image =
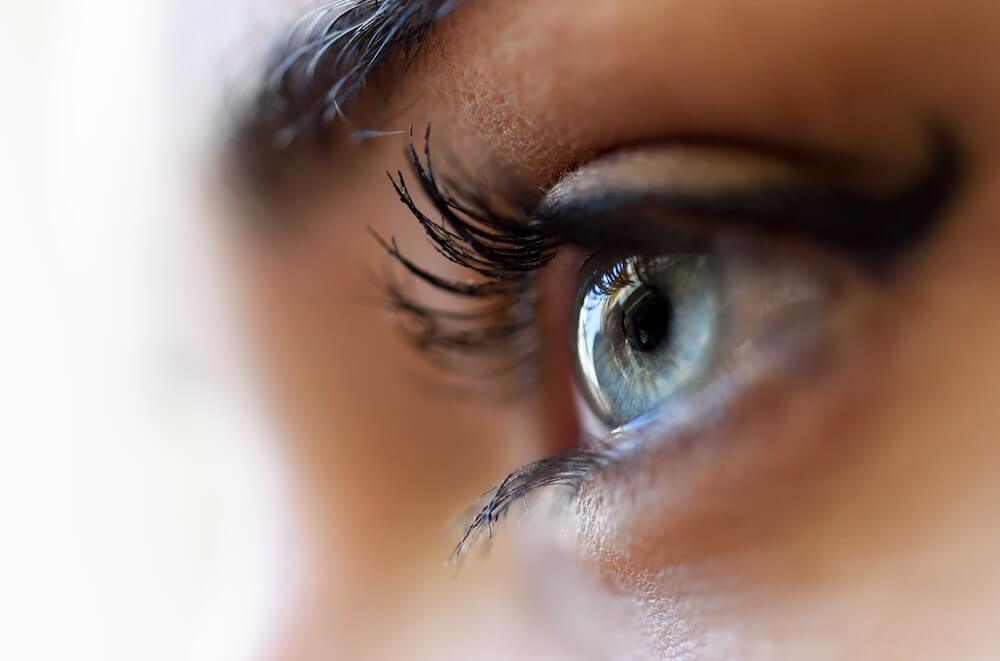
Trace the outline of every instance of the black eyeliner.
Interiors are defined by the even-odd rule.
[[[552,235],[586,250],[609,249],[665,252],[681,250],[705,236],[716,232],[737,231],[803,239],[854,261],[868,273],[882,274],[931,234],[958,193],[964,169],[960,149],[952,133],[937,124],[929,133],[928,156],[918,173],[897,190],[872,192],[827,181],[796,181],[709,189],[696,192],[660,190],[638,192],[609,189],[592,191],[588,194],[561,196],[553,204],[545,200],[531,219]]]

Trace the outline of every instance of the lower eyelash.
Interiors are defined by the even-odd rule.
[[[610,455],[599,449],[578,449],[556,456],[533,462],[511,473],[497,486],[484,494],[485,504],[480,508],[466,528],[463,535],[453,551],[450,560],[455,563],[485,534],[490,541],[493,537],[493,526],[502,520],[517,500],[524,502],[527,496],[541,489],[551,487],[563,487],[568,490],[571,498],[575,498],[583,484],[595,470],[610,462]]]
[[[436,365],[467,376],[477,376],[493,380],[510,375],[519,386],[540,349],[536,331],[538,300],[536,273],[552,260],[559,243],[530,221],[534,203],[525,195],[485,196],[450,179],[440,183],[433,169],[430,154],[430,125],[424,136],[423,160],[416,151],[411,126],[407,153],[411,170],[441,219],[435,222],[416,205],[402,173],[389,174],[394,190],[422,228],[437,252],[450,262],[480,277],[476,282],[446,278],[414,263],[401,252],[392,236],[387,240],[372,229],[372,234],[394,261],[419,281],[451,296],[476,301],[474,309],[462,312],[426,306],[390,274],[384,279],[383,288],[387,304],[400,320],[402,328],[410,343]],[[480,363],[478,367],[460,358],[476,356]]]

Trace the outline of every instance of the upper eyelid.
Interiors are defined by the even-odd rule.
[[[449,260],[485,277],[478,283],[442,277],[408,260],[391,240],[378,238],[390,256],[419,280],[447,293],[481,302],[481,309],[460,318],[435,313],[390,281],[385,284],[388,307],[415,326],[410,340],[434,356],[441,350],[499,352],[514,344],[526,350],[512,361],[532,366],[535,344],[515,339],[534,330],[536,297],[534,274],[554,257],[559,247],[568,243],[586,249],[619,249],[625,251],[678,250],[678,242],[704,246],[705,238],[720,229],[740,229],[798,234],[841,250],[869,272],[881,271],[933,228],[956,193],[964,170],[961,152],[951,132],[937,125],[929,133],[928,161],[903,189],[891,195],[865,194],[850,188],[795,186],[778,187],[765,197],[760,189],[709,190],[695,195],[662,192],[639,199],[657,214],[656,222],[620,222],[620,214],[635,210],[636,199],[616,199],[614,190],[591,196],[563,196],[556,205],[534,202],[535,192],[525,190],[523,199],[487,194],[468,180],[458,187],[452,179],[441,183],[431,168],[429,125],[425,136],[423,163],[410,138],[409,161],[416,178],[441,219],[428,218],[416,205],[401,174],[392,181],[398,195],[424,229],[437,250]],[[501,197],[503,211],[489,203],[494,197]],[[512,319],[507,313],[516,308],[522,316]],[[683,233],[681,220],[687,220],[689,232]],[[673,243],[664,246],[664,236]]]
[[[564,195],[557,184],[534,215],[534,220],[567,241],[588,249],[605,248],[609,234],[633,232],[636,236],[624,239],[626,246],[653,247],[665,233],[673,241],[696,240],[714,231],[732,229],[799,236],[855,259],[867,271],[877,273],[887,270],[898,258],[932,232],[957,194],[964,175],[964,156],[953,133],[941,124],[932,124],[927,133],[927,159],[912,177],[897,190],[873,192],[825,181],[769,182],[713,188],[710,182],[704,191],[693,192],[672,190],[666,181],[664,190],[633,191],[599,186],[582,194]],[[639,223],[609,227],[607,216],[631,212],[635,217],[644,211],[674,223],[651,222],[645,228]],[[661,245],[661,249],[678,249]]]

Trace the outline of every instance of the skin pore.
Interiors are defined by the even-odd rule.
[[[988,658],[998,642],[994,624],[1000,608],[999,532],[994,524],[1000,472],[1000,357],[993,346],[1000,331],[1000,264],[994,256],[1000,230],[1000,86],[992,83],[1000,53],[1000,6],[985,0],[936,1],[784,0],[750,3],[727,0],[469,0],[434,26],[412,67],[382,107],[347,110],[356,125],[378,116],[380,131],[434,125],[434,140],[484,180],[509,172],[534,190],[547,190],[567,172],[618,148],[677,142],[738,144],[752,150],[837,154],[850,164],[851,177],[873,185],[904,180],[924,163],[928,119],[945,121],[963,147],[967,166],[960,191],[939,228],[882,281],[851,285],[854,304],[829,357],[796,375],[752,388],[723,418],[681,430],[682,443],[650,442],[587,484],[574,504],[526,518],[516,507],[488,559],[468,563],[457,580],[442,566],[461,530],[447,529],[486,488],[520,465],[552,454],[561,380],[547,379],[538,393],[514,401],[454,399],[435,389],[434,375],[394,328],[366,274],[380,273],[388,259],[366,228],[397,239],[409,258],[451,275],[393,192],[384,172],[405,170],[405,136],[383,136],[352,147],[346,140],[285,165],[299,183],[265,208],[287,228],[231,230],[261,371],[284,432],[297,518],[294,602],[273,653],[274,659],[611,658]],[[547,283],[553,298],[573,296],[557,270]]]

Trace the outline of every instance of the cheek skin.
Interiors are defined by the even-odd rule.
[[[298,224],[286,234],[237,235],[238,255],[246,286],[246,311],[268,388],[267,394],[288,443],[283,446],[312,537],[304,542],[320,571],[334,570],[360,582],[359,593],[391,592],[408,573],[438,572],[455,539],[441,528],[454,519],[504,470],[532,457],[505,435],[506,413],[468,402],[462,406],[450,395],[432,390],[441,383],[405,341],[383,303],[378,281],[389,258],[367,232],[368,224],[385,236],[396,236],[402,249],[420,264],[440,265],[417,225],[393,193],[384,171],[403,167],[402,143],[391,139],[354,154],[354,173],[328,173],[330,182],[316,198],[286,201],[279,215],[283,222]]]

